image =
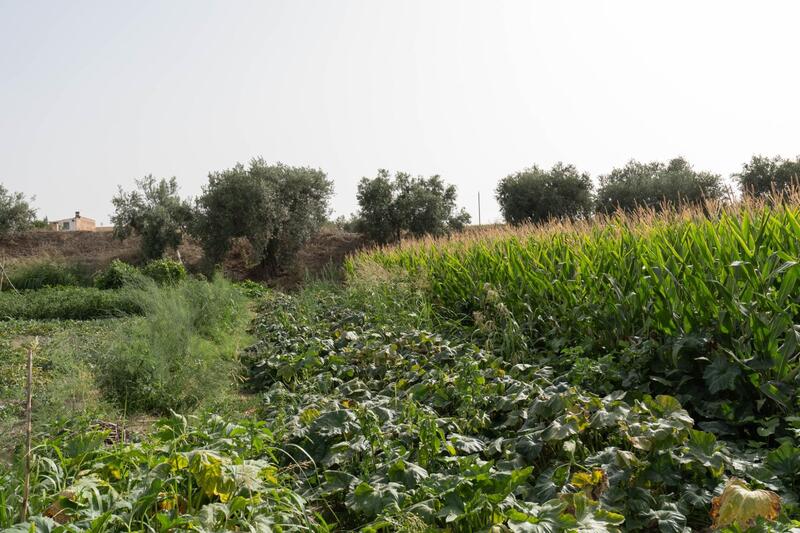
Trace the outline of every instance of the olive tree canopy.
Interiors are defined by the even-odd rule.
[[[699,204],[706,200],[718,199],[723,196],[723,190],[719,174],[697,171],[683,158],[675,158],[666,163],[659,162],[643,163],[632,160],[623,167],[614,169],[607,175],[600,177],[600,186],[597,197],[597,212],[609,213],[618,210],[630,211],[640,207],[661,210],[663,206],[675,206],[687,204]]]
[[[32,208],[22,193],[18,193],[11,192],[4,186],[0,183],[0,235],[3,235],[28,229],[34,226],[36,210]]]
[[[553,218],[582,218],[590,215],[593,207],[592,184],[590,176],[586,173],[581,173],[572,165],[558,163],[549,170],[542,169],[535,165],[527,169],[505,177],[499,183],[496,189],[496,196],[505,220],[512,225],[528,222],[538,223]]]
[[[378,243],[384,244],[396,241],[406,234],[417,237],[425,235],[441,235],[461,229],[470,222],[470,215],[462,209],[457,211],[456,200],[457,194],[455,186],[446,184],[439,175],[427,177],[412,177],[409,173],[397,172],[393,178],[387,170],[381,168],[374,178],[362,178],[358,186],[357,198],[359,206],[356,228],[370,239]]]
[[[157,179],[150,175],[136,181],[136,189],[126,193],[120,186],[118,194],[111,200],[116,212],[111,217],[115,237],[123,240],[135,233],[142,237],[142,254],[147,259],[161,258],[167,249],[177,249],[192,219],[192,208],[188,201],[182,200],[178,194],[178,185],[175,177]]]
[[[201,195],[197,200],[194,232],[201,242],[208,259],[215,263],[220,262],[229,249],[234,238],[245,238],[251,245],[259,262],[269,274],[277,273],[281,266],[292,260],[296,252],[319,228],[326,220],[329,200],[333,192],[333,184],[322,170],[305,167],[294,167],[282,164],[268,164],[261,158],[255,158],[246,166],[240,163],[229,169],[211,173]]]

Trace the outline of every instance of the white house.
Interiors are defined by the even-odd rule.
[[[80,216],[80,211],[76,211],[74,218],[63,219],[49,222],[50,230],[61,231],[95,231],[96,227],[95,219]]]

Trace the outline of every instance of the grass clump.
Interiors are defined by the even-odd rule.
[[[89,279],[85,271],[77,265],[70,265],[56,261],[43,260],[16,264],[9,269],[8,278],[5,283],[0,284],[3,290],[11,290],[15,289],[20,291],[31,290],[36,290],[48,287],[71,286],[79,286],[88,284]]]
[[[232,386],[238,373],[237,351],[248,340],[245,332],[249,319],[245,297],[229,282],[219,278],[207,282],[189,279],[173,286],[149,286],[137,295],[145,317],[124,324],[108,351],[98,361],[98,377],[101,387],[116,404],[127,411],[167,412],[172,409],[185,411],[218,401]]]
[[[106,401],[96,383],[93,373],[95,354],[104,352],[114,332],[122,321],[132,318],[84,321],[47,321],[11,320],[0,322],[0,422],[0,464],[8,459],[8,451],[21,441],[22,422],[25,402],[27,349],[33,348],[33,380],[34,399],[33,420],[35,429],[48,430],[56,419],[83,415],[105,419],[113,417],[116,410]]]

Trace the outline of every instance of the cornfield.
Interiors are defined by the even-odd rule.
[[[493,228],[450,238],[406,242],[391,248],[376,249],[350,259],[348,269],[351,280],[374,268],[403,271],[421,282],[436,311],[446,319],[482,325],[490,320],[495,327],[502,323],[506,354],[528,362],[554,361],[573,364],[575,353],[591,360],[612,356],[620,365],[642,365],[638,377],[623,384],[678,393],[702,415],[734,426],[749,418],[795,410],[798,406],[798,343],[800,339],[798,282],[800,249],[800,195],[794,193],[780,201],[764,200],[681,209],[659,214],[649,211],[592,220],[510,228]]]

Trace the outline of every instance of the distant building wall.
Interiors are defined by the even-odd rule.
[[[51,230],[60,231],[95,231],[96,225],[94,219],[80,216],[80,212],[76,212],[74,217],[70,219],[63,219],[54,221],[49,224]]]
[[[96,226],[95,222],[93,219],[82,217],[74,219],[75,223],[75,231],[94,231]]]

